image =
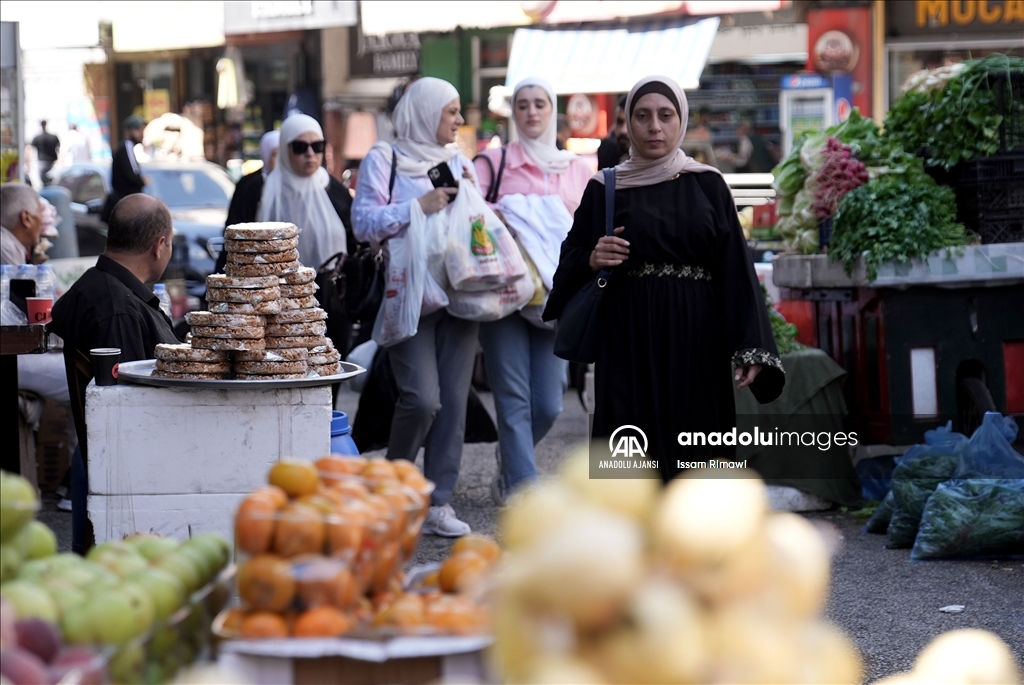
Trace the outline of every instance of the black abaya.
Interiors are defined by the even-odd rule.
[[[665,481],[678,474],[677,460],[729,455],[727,448],[680,448],[676,438],[681,431],[728,431],[735,426],[732,365],[764,365],[751,388],[758,401],[766,403],[780,395],[785,379],[764,302],[728,186],[717,173],[683,174],[661,184],[615,191],[615,226],[626,227],[620,237],[630,242],[628,260],[612,271],[600,313],[602,335],[595,367],[594,438],[607,437],[620,425],[640,426],[650,441],[647,457],[657,460]],[[568,299],[595,275],[589,265],[590,255],[605,230],[604,185],[590,181],[563,246],[544,318],[557,318]]]

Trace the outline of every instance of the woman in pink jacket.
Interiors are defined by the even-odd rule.
[[[475,161],[479,183],[486,199],[496,207],[535,268],[542,286],[532,302],[521,311],[497,321],[480,324],[479,340],[483,349],[488,380],[494,395],[499,435],[499,472],[490,490],[496,503],[503,506],[508,493],[537,479],[534,449],[560,414],[567,381],[567,363],[553,354],[554,334],[552,327],[539,319],[557,265],[560,246],[572,224],[572,218],[593,170],[573,154],[556,148],[556,95],[545,79],[529,78],[519,83],[512,94],[513,116],[511,124],[513,140],[505,149],[486,150]]]

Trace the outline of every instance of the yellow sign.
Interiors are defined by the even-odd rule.
[[[916,26],[921,27],[932,27],[963,26],[975,23],[987,25],[1005,24],[1024,24],[1024,0],[916,0]]]
[[[171,108],[170,103],[170,95],[169,90],[163,89],[156,89],[144,91],[144,113],[143,117],[147,123],[169,112]]]

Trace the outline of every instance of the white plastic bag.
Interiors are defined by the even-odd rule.
[[[461,291],[449,291],[449,299],[448,312],[455,317],[472,321],[485,322],[499,320],[523,308],[533,297],[535,290],[532,280],[526,275],[511,283],[491,290],[471,292]]]
[[[421,228],[423,234],[427,265],[427,274],[425,280],[421,317],[444,308],[449,304],[449,298],[446,292],[448,288],[448,279],[445,264],[445,256],[447,249],[447,226],[448,218],[446,212],[441,211],[424,217]]]
[[[405,232],[388,240],[389,258],[386,276],[384,297],[374,325],[372,339],[382,346],[389,347],[413,337],[417,331],[422,308],[425,284],[427,277],[426,233],[423,229],[426,218],[418,202],[411,202],[410,225]]]
[[[484,201],[475,187],[470,183],[462,183],[449,215],[446,269],[451,288],[457,291],[483,291],[510,284],[526,274],[526,266],[509,231]]]

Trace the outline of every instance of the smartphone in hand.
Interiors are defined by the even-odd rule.
[[[442,162],[428,170],[427,174],[432,183],[435,188],[458,188],[458,184],[447,162]]]

